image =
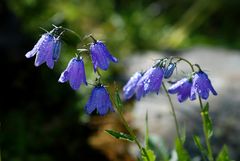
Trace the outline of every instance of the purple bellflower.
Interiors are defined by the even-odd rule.
[[[142,97],[149,93],[154,92],[156,92],[158,94],[159,91],[161,86],[164,73],[163,69],[160,67],[151,67],[151,68],[147,70],[138,82],[136,88],[136,96],[137,100],[140,100],[141,98]]]
[[[213,87],[210,80],[209,79],[207,74],[202,71],[198,71],[200,72],[196,72],[193,76],[193,85],[191,89],[191,97],[195,95],[196,94],[198,94],[201,98],[206,100],[209,96],[209,91],[210,91],[214,94],[212,95],[217,95],[217,93]]]
[[[98,67],[99,68],[103,70],[107,70],[109,66],[109,61],[111,61],[115,63],[119,62],[118,61],[117,58],[113,57],[110,53],[105,45],[100,41],[95,41],[97,42],[93,42],[90,46],[90,53],[94,69],[95,73]]]
[[[139,72],[136,72],[129,80],[125,86],[123,88],[123,94],[125,99],[129,99],[133,96],[135,92],[136,86],[138,82],[142,76],[143,75]]]
[[[58,81],[62,83],[69,81],[70,85],[72,89],[77,90],[83,82],[86,86],[87,85],[86,76],[85,74],[84,63],[82,59],[83,58],[73,58],[68,64],[67,68],[62,73]]]
[[[113,112],[114,110],[112,106],[111,100],[110,99],[109,94],[104,86],[100,85],[96,86],[95,86],[91,93],[91,95],[85,107],[85,111],[89,114],[91,114],[96,108],[97,112],[101,115],[104,115],[108,113],[108,111],[112,111]]]
[[[53,69],[54,65],[54,61],[56,61],[58,57],[59,56],[55,56],[56,58],[55,60],[53,57],[54,52],[56,54],[54,55],[59,55],[60,51],[61,44],[60,46],[59,44],[60,40],[55,40],[55,37],[49,33],[44,33],[46,34],[43,34],[34,47],[34,48],[25,55],[28,58],[30,58],[36,55],[35,61],[34,65],[37,67],[41,65],[45,62],[46,62],[47,66],[51,69]]]
[[[190,100],[194,100],[196,99],[196,95],[195,94],[191,95],[192,81],[190,78],[184,78],[178,81],[169,88],[168,91],[171,94],[175,94],[177,93],[178,100],[180,103],[184,101],[185,101],[189,96]]]

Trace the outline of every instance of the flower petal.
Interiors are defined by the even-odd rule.
[[[129,80],[125,86],[123,88],[123,94],[125,99],[129,99],[133,96],[135,92],[136,86],[139,80],[142,76],[142,74],[138,72],[136,72]]]
[[[90,50],[93,63],[95,70],[98,67],[102,69],[103,70],[107,70],[109,65],[109,62],[105,54],[104,53],[104,52],[101,45],[97,43],[93,43],[90,47]]]

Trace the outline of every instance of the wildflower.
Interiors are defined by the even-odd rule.
[[[160,67],[151,67],[151,68],[147,70],[138,82],[136,88],[136,96],[137,100],[140,100],[142,96],[144,96],[149,93],[152,92],[156,92],[158,94],[159,91],[162,83],[162,80],[164,73],[163,69]]]
[[[125,86],[123,88],[123,94],[125,99],[129,99],[133,96],[135,92],[136,86],[138,82],[142,76],[143,75],[139,72],[136,72],[129,80]]]
[[[192,80],[188,78],[184,78],[178,81],[169,88],[168,91],[171,94],[176,94],[177,92],[178,101],[181,102],[185,101],[189,96],[191,101],[196,99],[196,95],[195,94],[191,95]]]
[[[58,53],[60,52],[60,45],[57,44],[59,44],[57,40],[56,42],[54,36],[53,37],[50,33],[46,33],[44,34],[43,34],[32,50],[28,52],[25,56],[28,58],[30,58],[36,55],[35,61],[34,65],[37,67],[46,62],[47,66],[51,69],[53,69],[54,65],[53,53]],[[57,60],[57,56],[56,59],[54,60]],[[60,54],[56,54],[58,55]]]
[[[109,66],[109,61],[111,61],[115,63],[119,62],[118,61],[117,58],[113,57],[108,50],[104,44],[100,41],[97,41],[93,43],[90,46],[90,52],[91,56],[94,69],[95,73],[98,67],[102,69],[103,70],[107,70]]]
[[[169,63],[169,65],[167,67],[164,71],[164,78],[167,79],[171,77],[176,66],[176,63]]]
[[[114,111],[109,95],[109,94],[105,88],[104,86],[100,85],[96,86],[95,86],[91,93],[90,99],[88,101],[85,107],[85,111],[89,114],[91,114],[96,108],[97,112],[101,115],[103,115],[107,114],[108,111]]]
[[[198,71],[200,72],[196,72],[193,76],[193,85],[191,89],[191,96],[195,95],[197,93],[201,98],[206,100],[209,96],[209,90],[214,94],[212,95],[217,95],[217,93],[213,87],[210,80],[209,79],[207,75],[207,74],[202,71]]]
[[[87,85],[86,76],[85,74],[84,63],[82,59],[83,58],[73,58],[68,64],[68,65],[64,72],[63,71],[58,81],[62,83],[66,83],[64,82],[69,81],[70,85],[72,89],[77,90],[83,82],[86,86]]]

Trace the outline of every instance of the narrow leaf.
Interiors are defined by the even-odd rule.
[[[121,139],[126,140],[132,142],[134,141],[134,137],[133,137],[129,135],[124,133],[111,130],[105,130],[107,133],[117,139]]]
[[[115,90],[114,99],[115,103],[117,107],[115,108],[118,108],[121,112],[123,104],[121,98],[120,98],[118,90]]]
[[[201,153],[203,157],[206,157],[207,155],[207,153],[206,148],[205,150],[201,143],[200,138],[199,136],[195,135],[194,134],[193,139],[195,144]]]
[[[155,161],[156,159],[156,157],[153,151],[150,149],[143,148],[142,155],[142,159],[145,161]],[[144,150],[147,154],[147,157],[146,154],[144,152]]]
[[[211,119],[209,115],[209,103],[207,103],[203,109],[204,110],[200,113],[204,116],[204,119],[206,123],[207,131],[208,135],[208,139],[209,137],[210,139],[213,134],[213,128]]]
[[[175,146],[178,157],[178,160],[181,161],[190,161],[190,157],[188,153],[181,143],[179,139],[177,138],[175,143],[176,145]]]
[[[224,145],[218,156],[216,161],[231,161],[231,159],[229,157],[227,146]]]

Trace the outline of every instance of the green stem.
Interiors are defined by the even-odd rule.
[[[179,127],[175,111],[171,98],[163,81],[162,85],[166,94],[171,107],[172,113],[174,120],[176,128],[178,138],[181,144],[181,146],[182,144],[183,146],[182,141],[180,134]]]
[[[134,139],[134,141],[137,145],[141,153],[143,150],[143,152],[147,159],[147,161],[150,161],[150,159],[145,149],[145,148],[142,147],[135,134],[133,130],[129,125],[127,121],[125,119],[123,115],[122,111],[120,111],[115,102],[116,101],[113,101],[116,108],[114,109],[117,111],[118,115],[120,118],[124,126],[129,133]],[[111,95],[112,100],[114,100],[112,97]]]
[[[206,144],[207,146],[208,154],[208,158],[210,161],[214,161],[213,157],[212,150],[208,134],[207,130],[207,126],[205,118],[203,112],[203,107],[204,109],[202,101],[199,95],[198,97],[199,101],[201,110],[201,116],[203,123],[203,128],[205,139]]]
[[[191,62],[186,59],[185,59],[181,57],[175,56],[177,57],[173,57],[180,60],[177,61],[181,61],[181,60],[187,63],[191,68],[192,72],[194,72],[194,68]]]

